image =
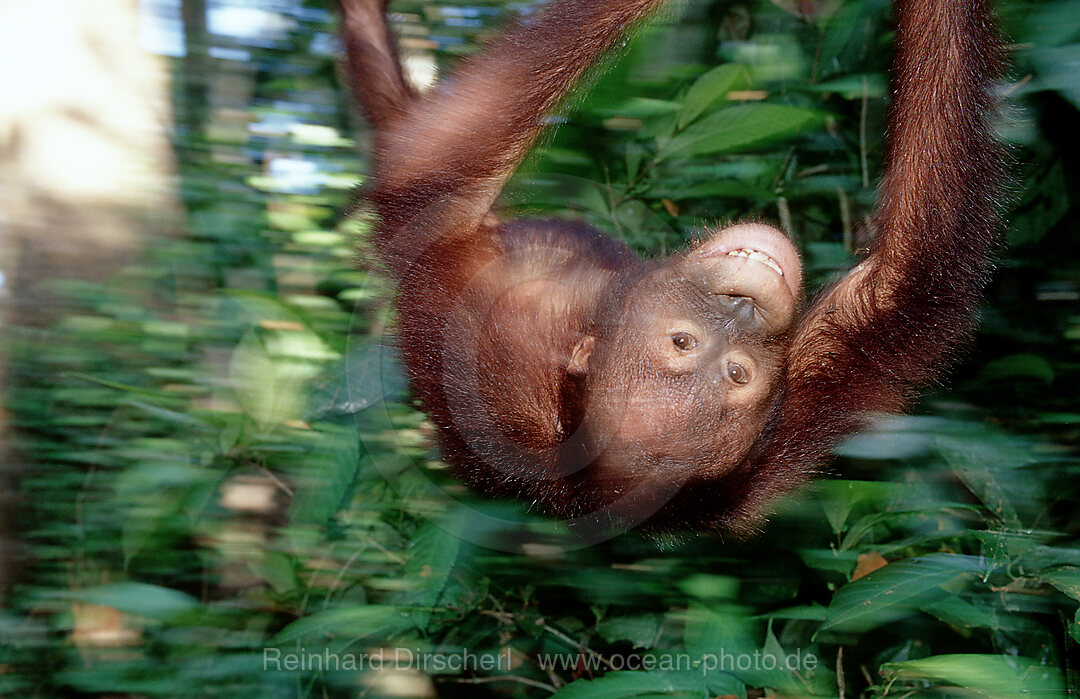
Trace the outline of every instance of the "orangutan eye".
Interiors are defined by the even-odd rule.
[[[750,376],[748,371],[741,365],[735,362],[729,361],[726,367],[726,373],[728,378],[733,382],[740,385],[743,385],[749,382]]]
[[[682,351],[688,351],[696,347],[698,343],[695,337],[688,333],[684,332],[676,332],[671,337],[673,343],[676,348]]]

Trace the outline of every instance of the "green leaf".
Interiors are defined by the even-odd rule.
[[[920,532],[904,540],[892,543],[882,547],[882,552],[892,549],[901,551],[915,542],[927,542],[962,534],[966,529],[954,521],[958,513],[965,512],[979,513],[980,509],[972,505],[939,501],[933,501],[930,507],[913,510],[892,509],[862,516],[849,524],[838,547],[841,551],[856,550],[869,538],[884,527],[895,528],[901,526],[911,527]],[[920,525],[933,524],[933,530]]]
[[[605,619],[597,624],[597,630],[605,640],[611,643],[624,640],[629,642],[636,648],[651,648],[660,630],[662,623],[662,618],[655,614],[644,614],[639,616],[616,617]]]
[[[394,348],[385,345],[379,338],[366,337],[350,340],[344,361],[341,366],[342,375],[331,384],[324,410],[336,412],[359,413],[381,402],[399,400],[407,393],[407,381]]]
[[[1026,444],[1003,433],[991,431],[961,435],[940,434],[935,441],[938,450],[953,471],[990,511],[1009,527],[1018,528],[1023,520],[1017,508],[1038,501],[1036,490],[1038,486],[1022,468],[1032,462],[1033,454]],[[1020,536],[1021,543],[1028,537]]]
[[[390,639],[414,627],[413,622],[408,614],[396,606],[384,605],[357,605],[337,608],[322,612],[297,620],[280,631],[273,639],[272,644],[278,644],[314,636],[337,635],[352,639],[371,637],[381,640]]]
[[[833,629],[851,631],[863,631],[908,614],[925,606],[939,601],[950,594],[944,587],[972,577],[983,570],[984,564],[978,557],[953,554],[932,554],[894,562],[842,587],[834,596],[821,630]]]
[[[867,47],[878,38],[881,32],[879,24],[883,6],[887,5],[887,0],[849,0],[842,4],[838,12],[827,20],[818,51],[819,58],[818,63],[823,77],[865,66],[867,58]]]
[[[679,589],[689,595],[702,599],[731,599],[737,597],[739,586],[739,580],[732,576],[725,576],[703,573],[699,573],[690,576],[679,583]]]
[[[404,606],[410,607],[410,614],[420,631],[426,629],[431,619],[433,607],[438,603],[462,550],[462,541],[457,532],[461,520],[453,515],[442,522],[427,522],[412,540],[408,552],[408,558],[403,575],[407,583],[414,586],[404,600]]]
[[[973,494],[977,496],[982,503],[1008,527],[1021,527],[1021,520],[1011,502],[1008,486],[1009,482],[1008,477],[1003,482],[996,477],[994,472],[990,469],[968,468],[961,467],[946,455],[956,475]]]
[[[299,584],[292,558],[283,553],[271,551],[267,553],[262,561],[257,567],[260,574],[275,591],[280,594],[295,590]]]
[[[1024,8],[1017,30],[1016,40],[1020,42],[1037,42],[1039,46],[1055,46],[1075,41],[1080,32],[1080,15],[1076,11],[1075,0],[1057,0],[1036,3]]]
[[[856,99],[861,99],[865,96],[871,99],[881,98],[888,94],[888,81],[884,73],[859,74],[848,75],[814,85],[807,86],[807,90],[814,92],[829,93],[836,93],[849,100]]]
[[[204,421],[193,416],[154,405],[143,401],[135,400],[127,400],[122,402],[168,423],[200,428],[206,426]]]
[[[1080,108],[1080,87],[1075,78],[1075,67],[1080,60],[1080,43],[1074,43],[1053,47],[1044,46],[1040,44],[1025,51],[1025,55],[1034,64],[1038,78],[1037,86],[1045,90],[1055,90],[1064,98],[1070,101],[1075,108]]]
[[[1080,568],[1070,566],[1066,566],[1055,570],[1043,572],[1038,574],[1038,579],[1053,586],[1073,599],[1080,600]]]
[[[994,630],[1000,629],[1002,624],[997,607],[984,604],[974,604],[958,596],[949,596],[933,603],[923,605],[923,611],[958,629],[988,628]]]
[[[264,343],[258,332],[253,331],[244,336],[234,349],[229,365],[230,378],[235,387],[237,400],[246,415],[256,422],[260,429],[265,431],[298,414],[306,380],[309,376],[301,376],[289,370],[291,362],[273,354]]]
[[[818,548],[812,549],[799,549],[798,553],[806,565],[817,570],[840,574],[845,578],[849,577],[851,572],[856,567],[859,552],[855,550],[838,550],[834,548]]]
[[[114,608],[126,613],[163,621],[200,606],[198,600],[184,593],[168,588],[137,582],[120,582],[62,593],[62,597],[78,600],[85,603]]]
[[[834,480],[820,482],[816,487],[819,497],[819,502],[835,534],[842,531],[855,505],[863,501],[880,502],[890,495],[897,487],[891,484],[868,481],[842,480]]]
[[[744,88],[749,85],[749,73],[745,67],[737,64],[725,64],[714,68],[700,76],[689,88],[683,100],[683,107],[677,127],[681,129],[701,115],[714,103],[736,88]]]
[[[348,503],[360,465],[359,440],[356,429],[352,425],[340,427],[331,424],[321,423],[314,426],[315,449],[301,462],[296,495],[290,508],[291,522],[298,523],[324,524]]]
[[[1005,380],[1016,381],[1032,381],[1047,384],[1053,382],[1055,375],[1054,369],[1048,360],[1041,356],[1029,353],[1016,353],[988,362],[979,370],[978,379],[987,382],[996,382]]]
[[[1005,544],[1008,548],[1007,555],[1019,557],[1017,563],[1027,570],[1051,569],[1060,566],[1080,567],[1080,549],[1072,546],[1053,546],[1043,545],[1039,542],[1034,546],[1027,546],[1017,545],[1016,537],[1023,535],[1017,534],[1005,540]],[[994,536],[995,532],[983,532],[980,539],[988,543],[985,536]],[[1054,532],[1046,532],[1050,537],[1055,536]]]
[[[912,459],[926,454],[933,447],[935,430],[941,428],[944,420],[919,416],[891,416],[874,422],[870,429],[859,433],[844,441],[837,450],[838,453],[851,458],[866,459]]]
[[[827,615],[827,609],[823,606],[815,602],[811,604],[786,608],[770,612],[764,616],[770,619],[801,620],[821,621],[825,619]]]
[[[894,681],[900,679],[916,679],[936,681],[972,690],[984,697],[1011,699],[1015,697],[1032,695],[1060,696],[1064,688],[1059,670],[1022,657],[969,654],[933,656],[926,658],[898,663],[888,663],[881,666],[881,672]]]
[[[684,157],[730,152],[757,143],[793,136],[823,120],[824,116],[820,111],[778,104],[746,104],[729,107],[713,113],[693,124],[670,140],[657,154],[656,161],[675,156]]]
[[[624,671],[609,673],[595,680],[580,679],[569,684],[552,696],[553,699],[618,699],[659,693],[669,696],[704,696],[706,689],[703,675],[699,672],[667,672]]]
[[[712,610],[700,605],[693,605],[687,612],[684,645],[695,662],[722,649],[729,653],[753,653],[757,646],[752,637],[751,632],[754,624],[741,609],[727,607],[721,612]]]
[[[596,110],[599,114],[605,117],[617,116],[642,119],[664,114],[668,114],[680,110],[680,103],[672,101],[638,97],[631,97],[615,105]]]

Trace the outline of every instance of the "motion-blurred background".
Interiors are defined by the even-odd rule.
[[[976,338],[948,379],[905,417],[891,417],[841,447],[830,477],[789,497],[760,537],[741,544],[706,534],[654,541],[631,532],[587,548],[573,532],[521,506],[473,497],[448,476],[394,360],[391,289],[367,247],[365,218],[347,215],[366,170],[365,132],[345,88],[332,12],[317,0],[0,0],[0,277],[4,411],[0,460],[0,694],[21,697],[325,697],[922,696],[1059,696],[1080,689],[1080,540],[1080,401],[1080,238],[1076,203],[1080,162],[1080,6],[1073,0],[996,2],[1013,50],[999,130],[1012,149],[1007,235]],[[517,177],[506,201],[520,212],[586,219],[648,254],[679,248],[704,223],[756,216],[782,223],[806,254],[811,290],[848,268],[866,239],[880,162],[892,32],[887,0],[693,0],[638,35],[588,91],[559,114],[559,128]],[[404,0],[390,4],[409,74],[429,86],[516,11],[531,12],[544,3]]]

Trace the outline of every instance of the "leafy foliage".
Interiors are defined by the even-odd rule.
[[[364,215],[342,222],[352,184],[363,177],[352,137],[359,137],[326,47],[333,19],[315,6],[266,4],[293,27],[250,51],[252,62],[221,58],[213,65],[250,87],[238,97],[247,127],[235,129],[236,104],[179,127],[175,137],[189,230],[182,240],[153,242],[144,260],[109,285],[69,284],[74,310],[48,330],[20,330],[13,341],[9,402],[27,465],[22,487],[26,571],[0,616],[0,695],[432,696],[684,697],[1022,695],[1057,696],[1080,687],[1075,667],[1080,636],[1080,553],[1074,511],[1080,489],[1076,451],[1080,273],[1073,203],[1078,155],[1070,134],[1077,117],[1080,75],[1068,68],[1080,45],[1075,6],[1064,2],[1003,4],[1001,14],[1016,46],[1011,118],[1001,125],[1018,163],[1011,225],[979,338],[947,389],[927,397],[914,416],[890,418],[841,446],[833,477],[790,497],[759,539],[743,543],[699,535],[657,542],[629,533],[588,547],[577,533],[514,504],[476,499],[446,474],[394,358],[389,288],[366,247]],[[583,218],[651,253],[676,248],[696,234],[701,221],[755,217],[777,220],[795,233],[807,256],[812,285],[824,283],[849,265],[867,236],[887,90],[888,8],[884,0],[691,4],[686,15],[645,31],[564,114],[565,122],[519,175],[509,201],[526,212]],[[500,3],[396,2],[409,47],[443,66],[472,47],[505,13]],[[178,105],[191,98],[192,63],[177,61]]]

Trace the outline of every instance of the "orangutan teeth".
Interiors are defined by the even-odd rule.
[[[745,257],[765,264],[782,276],[783,272],[782,268],[774,259],[762,252],[747,248],[734,250],[727,253],[728,256],[732,256]]]

